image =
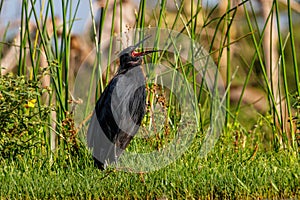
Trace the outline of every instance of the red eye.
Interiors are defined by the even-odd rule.
[[[132,51],[131,55],[133,56],[131,57],[135,57],[143,55],[142,54],[142,52],[140,52]]]

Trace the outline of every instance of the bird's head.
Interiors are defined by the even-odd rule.
[[[160,51],[161,50],[156,50],[140,51],[136,51],[137,47],[150,37],[149,35],[148,37],[147,37],[133,46],[130,46],[125,49],[119,53],[120,61],[120,69],[118,70],[124,70],[129,69],[133,67],[139,66],[142,64],[142,60],[143,56],[144,56],[151,53]]]

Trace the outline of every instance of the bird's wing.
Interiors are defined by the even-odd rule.
[[[119,128],[120,129],[114,141],[119,148],[124,149],[128,146],[131,140],[137,132],[139,128],[142,119],[144,115],[145,105],[145,97],[144,91],[145,85],[144,81],[138,81],[135,79],[131,78],[130,74],[120,75],[112,98],[112,112]],[[139,107],[135,105],[138,104],[143,105]],[[142,92],[142,99],[139,94]],[[139,115],[135,113],[140,113]]]
[[[109,163],[115,162],[117,158],[118,150],[115,145],[113,139],[114,141],[115,135],[120,131],[114,120],[110,104],[113,91],[116,85],[117,79],[113,78],[103,92],[98,100],[96,104],[95,109],[90,122],[87,134],[87,138],[88,146],[92,149],[94,158],[100,162],[105,165]]]
[[[96,104],[95,111],[91,120],[88,132],[88,139],[89,147],[93,148],[93,156],[98,160],[103,163],[107,161],[110,163],[116,161],[119,156],[127,146],[132,138],[137,133],[140,124],[145,112],[145,85],[144,81],[137,81],[131,78],[130,74],[119,74],[114,77],[105,89]]]

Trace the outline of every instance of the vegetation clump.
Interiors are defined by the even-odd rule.
[[[22,155],[30,152],[40,145],[43,145],[43,135],[48,124],[47,120],[50,112],[50,108],[39,104],[39,100],[42,95],[42,91],[37,81],[28,80],[23,76],[16,76],[9,74],[9,75],[0,77],[0,129],[0,152],[2,159],[9,158],[13,158],[18,155]]]

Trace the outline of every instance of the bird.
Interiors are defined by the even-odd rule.
[[[95,166],[103,171],[109,164],[116,163],[119,157],[129,144],[132,139],[136,134],[141,124],[146,111],[146,96],[145,77],[141,66],[142,66],[143,57],[148,54],[160,51],[159,50],[137,51],[135,50],[151,36],[148,36],[136,44],[128,47],[121,51],[118,56],[120,61],[119,67],[116,73],[104,90],[96,103],[94,111],[88,128],[87,137],[88,146],[92,151]]]

